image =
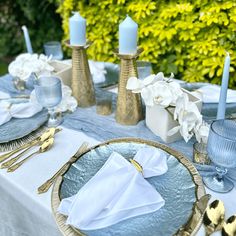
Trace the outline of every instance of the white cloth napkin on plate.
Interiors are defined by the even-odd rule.
[[[1,125],[7,122],[12,118],[28,118],[34,115],[40,111],[42,110],[42,106],[36,103],[31,102],[15,104],[12,104],[8,102],[4,101],[3,101],[1,102],[0,103],[0,125]]]
[[[4,92],[0,91],[0,99],[6,99],[10,98],[10,95]]]
[[[155,148],[143,148],[137,152],[134,158],[143,168],[143,174],[137,170],[134,166],[118,153],[113,152],[100,170],[81,188],[77,194],[69,198],[63,199],[58,209],[60,213],[68,216],[66,223],[80,229],[87,230],[92,230],[107,227],[126,219],[136,216],[153,212],[161,208],[165,203],[164,199],[161,196],[156,190],[145,178],[147,178],[164,174],[168,170],[167,163],[167,154],[162,151]]]
[[[105,76],[107,72],[105,69],[105,63],[103,62],[97,62],[90,60],[89,61],[89,65],[92,77],[95,84],[98,83],[100,83],[105,82],[106,78]]]
[[[197,91],[200,91],[203,95],[203,102],[206,103],[217,103],[219,102],[220,92],[221,87],[217,85],[207,85],[198,89]],[[226,102],[229,103],[236,103],[236,91],[234,90],[228,89],[227,94],[227,98]]]

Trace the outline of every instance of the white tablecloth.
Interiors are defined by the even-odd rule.
[[[31,160],[26,163],[16,171],[12,173],[7,173],[6,170],[0,170],[0,236],[57,236],[61,235],[54,221],[51,210],[51,188],[47,193],[39,195],[37,193],[37,188],[57,171],[77,150],[80,144],[84,141],[88,141],[92,145],[99,143],[99,142],[87,136],[83,133],[63,128],[61,132],[56,135],[55,143],[52,149],[45,153],[36,156]],[[208,191],[213,197],[224,201],[226,208],[227,217],[236,213],[236,202],[235,198],[236,194],[236,189],[227,194],[218,194]],[[204,235],[203,226],[197,235],[200,236]]]

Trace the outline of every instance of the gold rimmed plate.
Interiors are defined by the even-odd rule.
[[[193,235],[197,230],[200,225],[205,208],[210,197],[205,196],[205,190],[201,178],[195,168],[188,159],[178,152],[164,145],[155,142],[131,138],[124,138],[111,140],[91,148],[80,156],[76,162],[71,165],[65,174],[57,179],[52,192],[52,205],[53,213],[59,228],[64,235],[69,236],[83,235],[96,236],[105,235],[117,235],[134,236],[143,235],[147,236],[160,235],[185,235]],[[147,179],[157,190],[165,200],[165,206],[153,213],[135,217],[123,221],[119,223],[103,229],[88,231],[81,231],[65,224],[66,217],[56,212],[61,200],[61,199],[69,197],[77,193],[82,186],[93,177],[102,166],[113,151],[117,152],[124,156],[128,160],[134,156],[139,149],[149,146],[154,147],[165,151],[168,155],[168,172],[162,176],[154,177]]]
[[[13,118],[8,122],[0,126],[0,152],[13,150],[13,149],[18,147],[23,144],[30,141],[41,134],[42,130],[41,127],[44,125],[48,118],[48,113],[44,110],[29,118],[18,118],[20,119]]]

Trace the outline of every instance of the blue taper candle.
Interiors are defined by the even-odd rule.
[[[219,102],[218,107],[217,115],[217,119],[223,119],[225,118],[226,104],[227,95],[228,85],[229,78],[230,62],[230,56],[228,52],[225,58],[224,68],[223,73],[221,87]]]
[[[25,42],[27,50],[28,53],[33,54],[33,51],[30,38],[29,35],[28,30],[26,26],[22,26],[22,29],[24,34]]]

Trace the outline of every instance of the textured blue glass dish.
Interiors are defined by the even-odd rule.
[[[156,212],[132,218],[103,229],[92,231],[82,231],[85,235],[94,236],[122,235],[127,236],[151,236],[155,235],[166,236],[173,235],[182,225],[186,223],[192,213],[193,204],[196,200],[196,186],[193,181],[192,176],[187,168],[174,157],[169,155],[168,160],[168,172],[164,175],[147,179],[159,192],[165,200],[165,206]],[[63,177],[64,177],[60,190],[60,197],[61,199],[69,197],[77,193],[82,186],[93,177],[96,173],[103,165],[112,152],[115,151],[119,153],[128,159],[133,157],[139,149],[149,146],[147,144],[131,142],[120,142],[116,143],[110,143],[109,145],[101,146],[95,148],[81,156],[79,160],[72,165]]]
[[[217,174],[215,176],[207,177],[203,178],[205,184],[212,190],[218,192],[229,192],[234,186],[233,182],[223,177],[227,172],[227,168],[236,168],[236,121],[232,120],[217,120],[212,123],[209,135],[207,147],[208,155],[212,162],[217,166],[216,169]]]
[[[47,114],[46,110],[44,110],[40,112],[31,117],[27,118],[20,118],[22,119],[17,118],[13,118],[8,122],[0,126],[0,143],[4,143],[18,139],[24,137],[32,132],[36,130],[46,122],[48,118],[48,114]]]

